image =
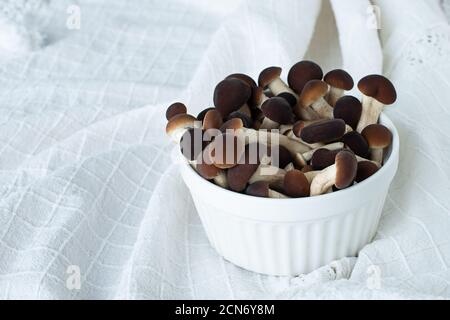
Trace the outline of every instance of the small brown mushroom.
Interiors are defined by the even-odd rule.
[[[329,120],[325,120],[318,122],[314,123],[303,128],[300,133],[300,138],[307,143],[311,144],[316,143],[325,143],[333,141],[340,139],[344,135],[346,130],[346,126],[344,121],[340,119],[333,119]]]
[[[286,195],[293,198],[308,197],[310,193],[310,184],[304,174],[304,173],[298,170],[294,169],[287,172],[284,177],[283,184],[283,190]]]
[[[226,119],[227,121],[235,118],[239,118],[243,123],[243,126],[247,128],[252,128],[254,123],[252,117],[247,115],[247,114],[240,111],[235,111],[231,113],[226,117]]]
[[[243,157],[236,166],[227,170],[227,181],[228,179],[230,189],[237,192],[242,192],[246,187],[250,179],[260,165],[259,154],[259,145],[255,144],[253,150],[248,144],[246,147],[245,152]],[[249,154],[252,152],[258,154]]]
[[[210,158],[215,166],[222,169],[227,169],[236,166],[241,158],[245,151],[245,145],[244,141],[237,136],[233,134],[227,133],[223,133],[215,138],[213,142],[208,145],[210,148]]]
[[[369,154],[369,146],[365,138],[359,133],[355,131],[352,131],[347,133],[342,137],[341,141],[351,150],[357,155],[361,157],[367,158]]]
[[[211,108],[207,108],[201,111],[197,116],[197,120],[202,121],[203,121],[205,116],[207,112],[211,110],[215,110],[215,108],[213,107],[209,107]]]
[[[278,128],[282,124],[292,124],[295,117],[289,104],[285,99],[278,97],[272,97],[264,102],[261,109],[265,117],[259,129],[271,129]]]
[[[168,107],[165,115],[167,120],[170,121],[170,119],[176,115],[181,114],[185,114],[187,113],[187,109],[185,105],[183,103],[179,102],[175,102]]]
[[[191,115],[187,114],[177,114],[170,119],[166,126],[166,132],[171,138],[174,142],[179,143],[181,137],[187,129],[192,128],[201,128],[201,122]]]
[[[288,102],[291,107],[294,107],[296,105],[297,101],[297,97],[294,95],[288,92],[283,92],[279,94],[278,93],[277,97],[280,97],[284,99]]]
[[[287,80],[289,85],[297,94],[301,94],[305,84],[311,80],[321,80],[323,76],[323,72],[320,66],[311,61],[305,60],[297,63],[293,65],[289,71]]]
[[[357,131],[360,132],[367,126],[371,124],[375,124],[378,122],[379,116],[383,109],[384,105],[388,105],[392,104],[396,101],[397,95],[395,88],[389,80],[383,76],[379,75],[370,75],[361,79],[358,84],[358,89],[363,93],[362,106],[362,112],[360,120],[357,127]]]
[[[310,164],[312,166],[314,170],[322,170],[334,164],[335,162],[335,158],[338,153],[344,149],[326,150],[328,149],[320,149],[315,152],[314,153],[311,159]]]
[[[321,80],[312,80],[306,83],[301,94],[299,98],[299,104],[304,108],[308,108],[308,107],[312,109],[323,118],[329,119],[333,118],[333,109],[324,98],[328,91],[328,87],[327,83]]]
[[[364,128],[362,134],[369,146],[371,159],[372,160],[380,164],[384,163],[383,162],[383,157],[384,149],[390,145],[392,141],[392,134],[390,130],[384,126],[380,124],[372,124]]]
[[[308,121],[300,120],[295,123],[292,127],[292,130],[288,131],[287,130],[284,134],[291,139],[298,141],[303,144],[308,146],[309,148],[314,149],[318,148],[324,145],[324,143],[316,143],[310,144],[301,139],[301,131],[306,127],[314,123],[317,123],[325,120],[322,119],[320,120],[316,120]]]
[[[343,96],[337,100],[333,110],[333,114],[335,119],[341,119],[345,121],[347,125],[349,125],[354,130],[356,130],[359,121],[361,117],[362,110],[362,106],[360,101],[356,98],[352,96]]]
[[[213,180],[215,183],[223,188],[228,189],[229,186],[228,183],[225,171],[217,167],[211,163],[209,146],[212,144],[209,144],[199,156],[196,162],[196,170],[199,174],[199,175],[208,180]]]
[[[252,184],[248,186],[246,190],[246,194],[253,196],[259,197],[272,198],[288,198],[288,197],[280,193],[269,188],[269,184],[268,183],[263,181],[259,181]]]
[[[259,86],[263,88],[263,89],[267,87],[272,93],[275,97],[281,93],[286,92],[291,94],[295,96],[294,92],[280,77],[282,69],[279,67],[268,67],[261,72],[259,76],[258,81]]]
[[[230,78],[221,81],[215,88],[214,93],[214,104],[217,109],[221,114],[223,118],[227,117],[230,113],[236,111],[240,109],[246,104],[250,97],[252,92],[250,87],[245,82],[235,78]]]
[[[326,99],[331,106],[334,107],[337,100],[343,96],[344,92],[352,89],[354,85],[354,81],[350,74],[345,71],[341,69],[336,69],[329,72],[324,76],[324,80],[330,87],[329,91],[326,96]]]
[[[256,98],[255,91],[257,87],[257,85],[255,81],[249,76],[245,74],[241,73],[235,73],[226,77],[225,79],[228,79],[233,78],[238,79],[246,83],[251,89],[251,95],[248,101],[247,102],[250,107],[254,108],[256,105]]]
[[[220,127],[220,131],[225,133],[226,132],[229,130],[233,132],[238,130],[244,128],[244,124],[241,118],[234,118],[230,119],[221,125],[223,126]]]
[[[180,140],[180,150],[183,156],[195,167],[196,161],[206,146],[207,146],[208,142],[203,140],[203,135],[204,131],[199,128],[188,128],[182,136]]]
[[[258,86],[255,90],[254,94],[255,96],[255,105],[257,109],[260,109],[262,105],[265,101],[269,99],[269,98],[264,92],[263,88],[259,87]]]
[[[351,186],[355,179],[357,170],[357,161],[355,155],[351,151],[343,150],[336,155],[335,164],[326,168],[316,175],[311,184],[311,196],[314,196],[322,194],[326,192],[334,185],[340,190]]]
[[[357,172],[356,176],[355,181],[359,183],[365,180],[374,174],[380,169],[377,165],[370,161],[361,161],[359,162],[358,163]]]
[[[330,144],[324,145],[314,149],[308,151],[302,154],[297,154],[296,157],[297,160],[301,166],[306,166],[307,162],[311,160],[315,152],[321,149],[332,150],[339,150],[344,148],[344,143],[340,142],[336,142]]]
[[[203,124],[203,130],[214,129],[219,129],[222,125],[223,124],[222,115],[216,110],[218,109],[212,109],[207,112],[204,117]]]

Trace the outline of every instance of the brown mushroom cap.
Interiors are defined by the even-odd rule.
[[[308,197],[310,194],[310,185],[307,178],[305,177],[304,173],[298,170],[294,169],[287,172],[284,178],[283,187],[284,193],[288,196],[296,198],[304,197]]]
[[[167,124],[166,127],[166,132],[168,135],[172,135],[176,130],[188,128],[193,128],[195,125],[195,121],[197,121],[197,119],[191,115],[187,114],[178,114],[174,116],[173,116]]]
[[[243,141],[236,136],[228,133],[224,133],[217,136],[211,144],[212,144],[211,160],[215,166],[222,169],[226,169],[231,168],[237,165],[242,156],[245,151],[245,145]]]
[[[355,181],[359,183],[363,181],[371,176],[377,172],[379,168],[376,164],[371,161],[362,161],[358,162],[357,172],[356,176]]]
[[[203,110],[197,115],[197,119],[200,121],[203,121],[206,114],[209,110],[213,110],[216,108],[211,107],[209,108],[207,108]]]
[[[352,89],[354,85],[354,83],[353,79],[350,74],[345,71],[341,69],[336,69],[328,72],[324,77],[324,81],[330,85],[331,86],[340,89],[347,90],[347,91]]]
[[[220,131],[225,132],[228,130],[234,130],[232,131],[238,130],[243,128],[244,126],[243,122],[241,118],[231,118],[231,119],[227,121],[220,127]]]
[[[253,119],[246,114],[239,111],[234,111],[227,116],[226,119],[228,121],[234,118],[239,118],[242,122],[244,127],[248,128],[252,128],[253,124]]]
[[[296,105],[297,101],[296,97],[292,94],[288,92],[283,92],[279,94],[278,93],[277,97],[280,97],[286,100],[289,104],[292,107]]]
[[[310,161],[310,165],[312,166],[313,170],[322,170],[334,164],[336,156],[339,152],[343,150],[344,149],[330,150],[323,148],[322,148],[315,151]]]
[[[249,76],[245,74],[241,73],[235,73],[227,76],[225,79],[229,79],[234,78],[243,81],[252,88],[257,86],[256,82]]]
[[[396,100],[397,96],[395,88],[391,81],[383,76],[379,75],[368,75],[360,80],[358,84],[358,89],[365,95],[371,97],[384,104],[387,105],[394,103]]]
[[[323,76],[323,72],[320,66],[315,63],[311,61],[304,60],[297,63],[293,65],[289,71],[287,80],[289,85],[293,90],[299,94],[301,93],[306,83],[312,80],[321,80]]]
[[[246,189],[246,194],[258,197],[269,197],[269,183],[264,181],[259,181],[249,185]]]
[[[173,117],[176,115],[181,114],[185,114],[187,113],[187,109],[185,105],[183,103],[179,102],[176,102],[172,104],[167,108],[165,116],[168,121]]]
[[[356,98],[352,96],[343,96],[337,100],[333,110],[333,114],[335,119],[341,119],[345,121],[348,126],[352,127],[355,131],[361,117],[362,109],[362,105],[360,101]]]
[[[299,102],[303,107],[307,107],[326,95],[328,91],[328,87],[327,83],[321,80],[311,80],[306,83],[303,89],[299,98]]]
[[[260,87],[265,88],[272,82],[281,76],[282,69],[279,67],[272,66],[267,68],[262,71],[261,72],[258,78],[258,83]]]
[[[316,143],[322,142],[324,143],[340,139],[345,133],[345,122],[340,119],[331,119],[313,123],[303,128],[300,133],[300,138],[307,143],[311,144]]]
[[[284,99],[280,97],[272,97],[267,100],[262,104],[261,109],[265,117],[280,124],[293,124],[295,116],[294,115],[291,107],[288,102]]]
[[[207,141],[203,141],[203,130],[199,128],[190,128],[184,133],[180,140],[180,149],[184,157],[189,160],[192,161],[198,158],[201,153],[208,143]]]
[[[290,151],[286,148],[280,145],[278,147],[279,163],[278,167],[281,168],[285,168],[289,163],[294,162],[294,160]]]
[[[295,122],[292,128],[292,131],[296,137],[300,137],[301,136],[301,132],[305,127],[314,123],[317,123],[325,120],[317,120],[309,121],[299,120]]]
[[[337,154],[335,159],[336,169],[336,179],[335,186],[339,189],[343,189],[349,187],[354,181],[356,176],[357,170],[357,160],[353,152],[346,150],[342,150]]]
[[[210,156],[209,149],[209,145],[208,147],[204,149],[202,153],[198,156],[197,160],[196,171],[204,178],[208,180],[214,179],[222,170],[214,165],[213,166]]]
[[[300,121],[295,122],[292,128],[292,132],[296,137],[300,137],[301,136],[301,132],[306,126],[304,121],[302,120],[298,120]]]
[[[215,109],[211,110],[209,110],[205,115],[203,122],[203,128],[204,130],[213,129],[218,129],[222,126],[223,122],[221,113]]]
[[[258,97],[257,85],[255,81],[249,76],[245,74],[241,73],[235,73],[226,77],[226,79],[234,78],[243,81],[248,85],[251,87],[251,95],[248,101],[247,102],[252,108],[258,105],[258,99],[261,97]]]
[[[247,185],[248,182],[257,169],[259,165],[259,160],[257,155],[253,155],[255,159],[251,159],[249,152],[249,148],[247,145],[245,152],[238,165],[234,167],[227,170],[227,179],[230,189],[234,191],[239,192],[243,191]]]
[[[256,87],[254,90],[253,94],[254,96],[255,105],[259,105],[258,106],[262,104],[264,99],[265,95],[264,91],[262,87]]]
[[[214,99],[214,104],[217,109],[222,115],[223,119],[227,116],[232,112],[237,110],[243,106],[249,99],[251,95],[251,88],[244,81],[234,78],[233,78],[223,80],[215,87],[213,101]]]
[[[359,133],[356,131],[351,131],[347,133],[342,137],[341,141],[357,155],[364,158],[367,158],[369,154],[369,146],[367,142],[363,136]]]
[[[373,124],[366,127],[361,133],[368,143],[369,147],[372,149],[383,149],[387,147],[391,144],[392,140],[392,134],[390,130],[386,127],[380,124]]]

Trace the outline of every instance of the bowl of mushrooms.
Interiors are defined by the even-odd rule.
[[[397,169],[399,156],[399,137],[394,124],[382,112],[384,107],[395,102],[397,93],[391,82],[381,75],[370,75],[360,79],[357,85],[362,99],[344,94],[355,86],[352,77],[342,69],[333,70],[324,75],[320,66],[311,61],[300,61],[289,69],[286,82],[281,79],[281,67],[268,67],[261,72],[257,82],[247,75],[238,73],[230,75],[216,85],[213,95],[214,107],[205,109],[196,116],[190,115],[183,103],[178,102],[168,106],[166,133],[178,144],[181,174],[190,192],[210,242],[220,255],[236,265],[255,272],[272,275],[296,275],[309,272],[336,259],[357,254],[375,235],[388,191]]]

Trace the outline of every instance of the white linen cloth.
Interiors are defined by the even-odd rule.
[[[378,0],[374,3],[381,11],[381,30],[375,30],[369,0],[323,1],[302,0],[260,1],[240,0],[221,2],[203,0],[143,1],[80,0],[74,1],[50,1],[33,13],[35,22],[31,31],[45,36],[45,47],[0,59],[0,298],[81,298],[174,299],[363,298],[450,298],[450,174],[450,113],[448,109],[450,94],[450,29],[443,10],[447,3],[436,0]],[[164,135],[166,105],[177,100],[185,101],[193,114],[211,105],[214,85],[230,72],[244,72],[256,77],[261,69],[272,64],[284,67],[284,76],[291,65],[305,57],[321,63],[325,70],[343,66],[358,79],[365,74],[384,71],[397,86],[398,103],[385,109],[399,130],[401,141],[400,167],[389,194],[376,238],[360,252],[358,258],[344,258],[309,274],[291,278],[262,276],[237,267],[219,257],[209,245],[188,192],[169,156],[173,146]],[[66,8],[74,4],[80,9],[80,29],[67,28],[67,18],[74,18]],[[71,290],[67,285],[73,265],[80,268],[81,288]],[[3,9],[12,2],[0,0]]]

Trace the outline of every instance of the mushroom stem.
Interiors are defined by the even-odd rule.
[[[322,97],[318,99],[318,100],[311,104],[311,108],[318,114],[323,118],[332,119],[333,117],[333,109],[323,97]]]
[[[289,197],[283,194],[271,189],[269,189],[268,193],[268,197],[271,198],[276,198],[280,199],[289,198]]]
[[[267,182],[271,186],[273,186],[278,189],[282,189],[283,185],[284,175],[285,177],[286,172],[285,170],[274,166],[268,165],[260,165],[255,172],[251,177],[248,182],[250,184],[261,181]]]
[[[284,81],[279,78],[278,78],[274,80],[268,85],[268,87],[275,97],[276,96],[280,94],[280,93],[287,92],[291,94],[297,99],[298,99],[298,97],[295,93]]]
[[[345,91],[342,89],[336,87],[330,86],[330,89],[326,97],[326,99],[330,106],[334,107],[338,99],[342,97],[343,96]]]
[[[357,132],[361,133],[363,129],[369,125],[377,123],[384,106],[384,104],[373,98],[365,95],[363,95],[362,104],[362,112],[360,120],[357,127]]]
[[[352,127],[346,124],[345,129],[345,134],[353,131]]]
[[[277,129],[279,127],[279,123],[276,122],[266,117],[265,116],[261,124],[259,129],[269,129],[267,130],[273,129]]]
[[[292,130],[293,126],[292,124],[287,124],[289,125],[279,125],[281,126],[277,129],[279,129],[279,133],[283,135],[287,133],[288,131]]]
[[[295,112],[298,118],[306,121],[310,121],[319,120],[321,117],[316,111],[309,107],[302,107],[298,102],[295,108],[294,107],[294,112]]]
[[[298,137],[294,134],[292,130],[290,130],[284,135],[286,136],[290,139],[298,142],[306,146],[310,149],[313,149],[318,148],[324,145],[323,143],[319,143],[309,144],[304,141],[299,137]]]
[[[371,160],[374,162],[376,162],[379,166],[382,164],[383,160],[384,149],[380,148],[374,149],[376,148],[371,148],[370,151]]]
[[[306,178],[307,178],[308,182],[311,184],[311,183],[316,176],[322,171],[318,170],[315,170],[317,171],[309,171],[304,173]]]
[[[336,142],[336,143],[327,144],[306,152],[302,154],[303,159],[306,161],[312,160],[311,159],[313,155],[317,150],[322,148],[324,149],[331,150],[335,150],[344,148],[344,143],[340,142]]]
[[[284,169],[287,173],[288,172],[295,169],[294,165],[292,162],[287,165],[286,166]]]
[[[217,176],[213,178],[213,181],[219,186],[223,188],[228,189],[229,185],[228,184],[227,178],[225,172],[226,171],[220,171]]]
[[[336,180],[336,164],[334,164],[319,172],[313,179],[311,183],[311,196],[315,196],[320,195],[325,193],[335,184]]]
[[[262,142],[268,145],[273,144],[277,144],[286,148],[293,155],[300,152],[301,153],[308,151],[310,148],[296,141],[292,140],[285,136],[278,133],[275,133],[270,131],[249,129],[250,128],[243,128],[238,130],[237,131],[237,135],[241,137],[245,140],[247,144],[253,143]]]

